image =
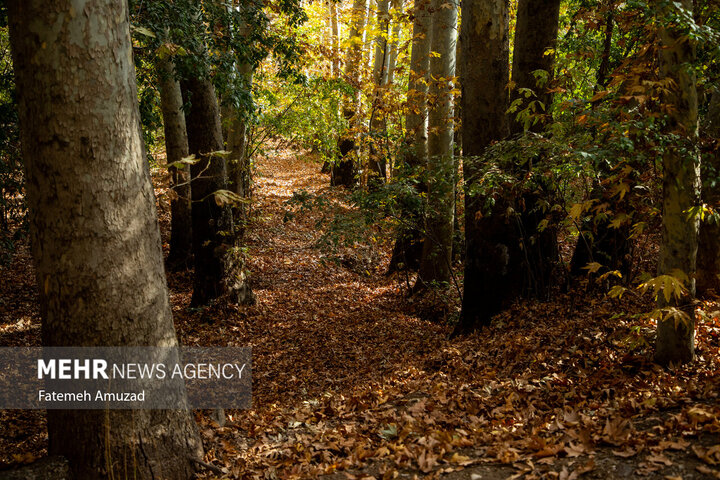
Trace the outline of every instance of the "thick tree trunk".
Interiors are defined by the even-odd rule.
[[[462,65],[462,133],[466,193],[465,200],[465,219],[466,253],[463,302],[461,319],[457,332],[468,331],[488,323],[507,303],[508,289],[514,289],[515,273],[510,264],[516,262],[515,255],[516,246],[508,244],[508,236],[512,237],[512,219],[505,218],[502,209],[502,202],[495,203],[496,207],[488,216],[482,209],[485,199],[469,193],[478,180],[480,168],[479,157],[492,142],[506,138],[509,132],[507,116],[508,100],[507,86],[509,75],[508,0],[464,0],[463,5],[463,17],[461,25]]]
[[[421,173],[417,170],[423,169],[427,162],[427,112],[427,100],[430,63],[431,18],[429,0],[415,0],[413,12],[413,38],[411,52],[409,81],[407,97],[405,152],[399,170],[407,176]],[[404,206],[401,215],[403,223],[393,249],[388,273],[392,273],[402,268],[419,269],[423,245],[423,237],[419,223],[423,215],[411,207],[417,202],[408,201],[409,206]],[[426,189],[420,185],[419,190]]]
[[[450,282],[455,190],[455,169],[453,151],[454,125],[453,112],[453,83],[450,79],[455,76],[458,7],[454,0],[433,0],[433,13],[431,50],[437,54],[430,59],[430,71],[431,79],[428,96],[432,106],[429,110],[428,159],[427,174],[428,188],[427,205],[425,215],[426,228],[418,280],[423,285],[428,285],[433,282],[444,283]]]
[[[180,84],[175,75],[175,66],[171,56],[164,56],[157,58],[158,81],[159,85],[165,138],[167,163],[172,164],[178,162],[189,155],[187,133],[184,114],[182,110],[183,103]],[[171,180],[171,185],[175,194],[171,200],[171,227],[170,250],[167,261],[169,268],[174,269],[185,269],[189,267],[192,251],[191,190],[189,168],[186,164],[182,169],[170,166]]]
[[[700,224],[699,230],[697,262],[696,287],[698,295],[706,294],[713,290],[715,294],[720,294],[720,222],[707,219]],[[712,139],[716,147],[715,155],[708,155],[709,162],[702,168],[710,178],[704,178],[703,193],[703,201],[713,208],[716,212],[720,211],[720,154],[717,149],[720,145],[720,90],[715,90],[712,94],[703,132]]]
[[[521,88],[527,88],[535,91],[538,100],[545,105],[545,116],[540,108],[537,112],[541,116],[537,123],[529,125],[529,130],[536,132],[542,132],[546,126],[552,101],[552,94],[548,92],[548,83],[553,76],[554,64],[554,51],[557,41],[560,6],[560,0],[519,0],[518,6],[512,69],[512,81],[514,85],[512,101],[524,97],[516,92]],[[511,113],[510,125],[511,135],[523,133],[524,127],[523,123],[516,121],[516,113]],[[538,70],[542,70],[548,73],[547,82],[537,82],[534,72]],[[525,108],[528,104],[524,104],[520,109]]]
[[[673,80],[673,85],[663,100],[674,108],[669,119],[672,132],[680,135],[682,145],[670,145],[663,156],[663,231],[658,270],[659,275],[673,275],[679,271],[686,276],[684,283],[689,293],[682,298],[671,300],[670,305],[681,309],[688,317],[677,322],[673,316],[664,321],[658,321],[655,360],[661,364],[689,362],[694,358],[694,306],[692,301],[695,291],[695,277],[699,216],[688,218],[688,210],[699,206],[699,158],[694,149],[697,138],[698,120],[698,105],[694,70],[689,67],[695,56],[694,44],[688,41],[680,28],[660,27],[661,47],[660,52],[661,76]],[[682,0],[682,7],[692,12],[692,0]],[[669,8],[677,8],[672,3]]]
[[[139,117],[126,2],[91,0],[79,4],[67,1],[14,0],[9,3],[11,34],[20,113],[30,229],[39,291],[44,346],[119,346],[128,345],[177,346],[166,285],[154,195],[139,128]],[[50,410],[48,414],[49,453],[68,457],[75,478],[90,479],[125,476],[132,478],[189,478],[194,474],[191,459],[202,456],[202,445],[190,412],[179,410],[92,411]]]
[[[235,233],[230,205],[217,203],[215,195],[218,190],[228,190],[226,163],[224,157],[210,154],[224,149],[218,105],[214,87],[209,79],[190,79],[182,82],[183,91],[191,105],[186,117],[190,152],[201,160],[191,166],[191,174],[193,179],[192,192],[192,225],[195,272],[194,273],[192,305],[203,305],[227,293],[232,301],[245,304],[249,289],[246,276],[235,254]]]
[[[350,45],[347,54],[346,68],[345,75],[355,92],[350,99],[346,99],[343,109],[344,118],[350,123],[350,130],[337,141],[341,157],[331,166],[331,185],[351,188],[356,185],[357,163],[357,146],[355,129],[359,122],[360,98],[360,75],[363,59],[363,50],[365,29],[367,22],[369,0],[354,0],[350,21],[349,40]]]

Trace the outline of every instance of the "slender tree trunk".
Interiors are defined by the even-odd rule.
[[[535,91],[538,100],[545,105],[545,116],[542,109],[538,108],[537,113],[541,115],[536,123],[530,125],[529,129],[534,132],[542,132],[546,126],[552,102],[552,94],[548,92],[548,85],[553,76],[554,64],[554,51],[557,41],[560,6],[560,0],[518,0],[518,7],[512,70],[512,81],[514,85],[514,92],[511,101],[523,98],[517,91],[521,88],[526,88]],[[516,121],[516,114],[512,113],[510,121],[511,134],[523,133],[524,127],[523,123]],[[537,81],[535,73],[538,69],[548,73],[546,81]],[[524,104],[520,109],[525,108],[528,104]]]
[[[611,3],[608,7],[608,12],[606,13],[605,30],[605,34],[603,48],[603,56],[598,71],[595,92],[599,91],[601,88],[605,88],[610,80],[609,76],[610,72],[610,57],[612,45],[612,41],[614,26],[614,7]]]
[[[333,77],[337,77],[340,73],[340,60],[339,37],[338,14],[336,1],[332,0],[329,0],[328,4],[331,27],[331,37],[332,59],[331,64],[332,68],[331,72]]]
[[[388,52],[387,73],[386,85],[391,86],[394,82],[395,69],[397,68],[398,46],[399,39],[402,31],[402,21],[399,19],[402,14],[403,4],[403,0],[392,0],[391,5],[395,20],[391,23],[393,23]]]
[[[370,128],[371,140],[369,162],[369,184],[377,182],[384,183],[386,176],[386,160],[383,154],[380,139],[384,125],[384,113],[383,109],[384,97],[388,74],[387,68],[388,54],[388,45],[387,38],[390,18],[389,13],[389,0],[377,0],[377,25],[378,33],[375,39],[375,46],[373,70],[373,80],[375,86],[371,111]]]
[[[247,122],[251,113],[251,105],[245,112],[231,104],[228,108],[228,125],[227,148],[230,152],[227,158],[229,174],[229,181],[230,189],[244,201],[249,201],[251,194],[251,162],[247,150]],[[236,65],[236,73],[242,81],[242,86],[248,98],[252,101],[252,90],[253,68],[247,60]],[[247,221],[247,203],[241,202],[233,207],[235,230],[238,242],[242,239]],[[245,23],[238,31],[232,34],[250,41],[251,27]],[[236,4],[231,7],[241,11],[244,7]]]
[[[427,101],[430,61],[431,17],[429,9],[430,0],[415,0],[413,11],[413,38],[411,52],[409,82],[407,97],[406,132],[404,157],[399,169],[407,178],[420,173],[427,163],[428,148],[427,125]],[[403,223],[394,246],[388,272],[389,274],[402,268],[419,269],[423,245],[423,237],[419,223],[423,217],[419,209],[412,207],[418,203],[409,199],[400,214]],[[425,186],[419,185],[418,190],[426,190]]]
[[[251,171],[251,166],[250,159],[247,153],[247,115],[234,109],[232,109],[228,134],[228,142],[227,147],[230,152],[228,156],[228,161],[230,165],[230,175],[229,175],[231,190],[244,199],[250,199]],[[251,88],[253,74],[252,67],[248,64],[238,65],[238,73],[245,78],[245,84],[249,92]],[[238,214],[236,217],[236,222],[246,222],[245,216],[246,208],[242,205],[237,208]]]
[[[79,4],[67,1],[13,0],[8,4],[19,105],[30,227],[39,293],[44,346],[121,346],[126,345],[177,346],[168,297],[154,196],[142,143],[126,1],[92,0]],[[97,411],[49,410],[48,415],[49,453],[67,456],[75,478],[94,479],[110,477],[189,479],[193,474],[192,458],[201,458],[202,445],[191,414],[185,410],[123,410]]]
[[[678,271],[686,275],[684,282],[689,294],[679,299],[672,299],[670,306],[678,307],[687,315],[686,319],[676,322],[672,316],[667,320],[658,322],[655,360],[661,364],[689,362],[694,358],[694,306],[692,300],[695,293],[695,277],[699,216],[688,218],[687,212],[699,205],[699,156],[695,153],[698,125],[698,105],[694,70],[690,66],[695,57],[695,49],[680,28],[660,27],[659,35],[661,40],[660,59],[662,77],[673,80],[673,85],[663,100],[674,108],[670,117],[670,128],[682,138],[681,145],[670,145],[663,156],[663,232],[658,269],[659,274],[674,275]],[[682,0],[682,7],[692,12],[692,0]],[[660,9],[658,16],[667,13]],[[671,3],[669,8],[677,8]]]
[[[442,283],[450,282],[451,270],[454,209],[455,171],[453,149],[454,128],[453,111],[453,83],[450,79],[455,76],[458,7],[454,0],[434,0],[433,5],[432,37],[431,50],[437,54],[430,59],[430,73],[432,80],[429,87],[429,97],[431,105],[429,109],[428,160],[428,191],[426,213],[426,228],[418,281],[425,285],[435,282]]]
[[[387,39],[390,20],[389,11],[389,0],[376,0],[377,7],[376,18],[378,34],[375,38],[374,60],[373,67],[373,79],[376,87],[381,87],[385,85],[387,81],[387,74],[388,44]]]
[[[219,110],[214,88],[210,80],[193,78],[182,82],[183,92],[191,105],[186,117],[190,153],[194,154],[200,161],[192,165],[191,174],[193,179],[192,194],[192,226],[195,267],[191,305],[203,305],[227,293],[232,301],[245,304],[249,289],[246,276],[242,269],[242,262],[238,262],[234,249],[236,240],[230,204],[220,204],[215,197],[216,191],[229,189],[225,158],[211,153],[223,150],[223,143]]]
[[[509,77],[508,0],[464,0],[461,28],[462,66],[462,134],[464,162],[463,167],[466,191],[465,200],[465,219],[466,253],[462,313],[457,332],[468,331],[488,323],[493,315],[499,312],[506,302],[505,288],[512,288],[513,272],[508,270],[511,255],[515,254],[516,247],[507,243],[509,225],[500,209],[502,202],[489,215],[481,210],[485,200],[479,195],[472,195],[473,186],[477,184],[480,167],[479,158],[491,143],[506,138],[509,132],[507,115],[508,103],[507,85]]]
[[[160,92],[165,138],[167,163],[172,164],[178,162],[189,155],[187,135],[180,84],[175,75],[175,67],[172,57],[167,55],[157,58],[158,81]],[[171,200],[171,227],[170,250],[167,261],[168,265],[172,270],[189,268],[192,251],[191,190],[189,171],[189,165],[182,168],[170,167],[171,183],[175,195]]]
[[[350,130],[337,141],[341,157],[335,164],[331,166],[331,185],[336,186],[354,187],[356,183],[358,148],[356,140],[357,135],[355,131],[359,123],[360,97],[360,76],[363,60],[363,52],[365,28],[367,23],[368,0],[354,0],[351,17],[349,35],[349,41],[350,45],[347,54],[345,77],[355,91],[351,99],[346,99],[343,109],[343,115],[350,125]]]
[[[697,263],[696,288],[698,294],[708,294],[712,289],[716,294],[720,292],[720,223],[706,218],[700,225],[699,229]],[[720,155],[716,149],[720,144],[720,90],[715,90],[711,96],[705,124],[704,133],[711,138],[716,146],[715,154],[708,156],[709,160],[708,164],[703,166],[709,177],[703,186],[703,201],[716,211],[720,211],[720,185],[718,181],[720,174]]]

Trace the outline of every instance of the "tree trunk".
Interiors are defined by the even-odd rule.
[[[244,303],[249,290],[246,276],[234,252],[235,234],[230,205],[225,203],[220,205],[215,196],[217,190],[228,190],[226,162],[222,156],[210,154],[223,149],[223,143],[219,110],[214,88],[209,79],[195,79],[182,81],[183,91],[191,105],[186,117],[190,153],[194,154],[200,161],[192,165],[191,174],[193,179],[192,194],[192,226],[195,269],[191,305],[203,305],[227,293],[232,301]]]
[[[698,295],[707,294],[712,291],[716,294],[720,293],[720,222],[706,218],[700,225],[699,229],[697,263],[696,288]],[[705,178],[702,195],[704,202],[713,208],[716,212],[720,211],[720,155],[717,150],[717,146],[720,146],[720,90],[715,90],[711,97],[703,133],[711,138],[716,146],[715,153],[708,155],[709,162],[702,168],[709,178]]]
[[[388,54],[388,47],[387,38],[390,18],[389,13],[389,0],[377,0],[377,25],[378,33],[375,39],[373,78],[375,87],[370,123],[370,135],[371,139],[369,161],[369,184],[380,183],[384,182],[386,177],[386,159],[382,152],[382,143],[381,138],[384,127],[384,113],[383,109],[384,97],[388,74],[387,68]]]
[[[428,187],[425,236],[418,280],[423,285],[428,285],[433,282],[444,283],[450,282],[454,210],[455,171],[453,151],[454,126],[453,113],[453,83],[450,79],[455,76],[455,71],[457,32],[457,4],[452,0],[448,3],[443,0],[434,0],[433,5],[432,37],[431,50],[437,54],[430,59],[430,71],[431,79],[428,96],[432,106],[429,110],[428,159],[427,171]]]
[[[252,90],[253,68],[248,59],[244,59],[236,65],[236,73],[242,81],[242,87],[250,100],[249,108],[243,111],[234,105],[229,105],[227,147],[230,152],[227,157],[228,163],[230,190],[244,201],[233,206],[233,216],[236,238],[239,242],[243,237],[247,220],[248,205],[250,198],[250,186],[252,179],[250,159],[247,149],[247,124],[252,112]],[[249,42],[252,31],[252,27],[245,22],[232,34]],[[240,12],[247,8],[235,1],[232,6],[227,6],[231,11],[235,9]]]
[[[167,164],[172,164],[178,162],[189,155],[187,133],[184,114],[182,110],[183,105],[180,84],[175,75],[175,66],[172,57],[166,55],[157,57],[158,79],[161,101],[165,139]],[[189,165],[182,168],[170,167],[171,179],[171,185],[175,194],[171,200],[171,227],[170,250],[167,261],[168,265],[172,270],[189,268],[192,250],[191,189],[189,170]]]
[[[537,112],[540,116],[537,122],[529,126],[530,130],[537,133],[542,132],[546,126],[552,101],[552,94],[548,92],[548,85],[553,76],[554,64],[554,53],[545,54],[549,51],[554,51],[557,41],[560,6],[560,0],[519,0],[518,7],[512,70],[512,80],[514,87],[511,102],[524,97],[517,90],[523,87],[535,91],[537,100],[543,103],[545,107],[544,114],[542,109],[538,107]],[[513,135],[522,133],[524,129],[523,123],[516,120],[516,114],[512,112],[510,122],[510,130]],[[546,81],[538,81],[533,73],[538,70],[542,70],[548,73]],[[527,102],[518,108],[523,109],[527,107]]]
[[[529,130],[536,133],[542,133],[552,118],[550,112],[553,96],[548,90],[549,84],[553,78],[555,50],[557,40],[560,6],[560,0],[519,0],[518,7],[512,70],[513,96],[512,100],[523,99],[523,95],[518,93],[518,89],[531,89],[537,94],[536,100],[543,103],[545,109],[537,107],[537,122],[529,124]],[[548,224],[547,228],[539,231],[540,222],[546,219],[539,206],[540,201],[550,202],[555,194],[549,182],[540,181],[536,192],[526,191],[519,192],[519,197],[523,199],[518,210],[520,228],[516,230],[517,238],[513,241],[522,245],[525,259],[523,284],[526,288],[525,293],[545,296],[549,290],[553,270],[558,260],[559,253],[556,230],[554,222]],[[523,134],[525,124],[516,120],[516,113],[511,113],[509,118],[511,135]],[[535,162],[543,162],[543,157],[534,162],[527,161],[524,167],[517,166],[514,173],[525,178]],[[538,69],[547,72],[547,77],[541,81],[536,78],[535,73]],[[524,104],[520,109],[528,107]]]
[[[77,3],[60,1],[14,0],[8,3],[21,126],[30,227],[39,293],[44,346],[121,346],[126,345],[177,346],[166,285],[154,195],[142,143],[126,1],[89,0],[76,12]],[[201,458],[202,445],[191,414],[183,410],[88,411],[50,410],[48,414],[49,453],[68,457],[75,478],[94,479],[110,477],[189,479],[193,474],[192,458]]]
[[[242,239],[247,221],[248,205],[245,201],[249,202],[251,194],[251,163],[247,148],[247,123],[252,111],[252,106],[243,111],[234,105],[229,105],[227,109],[229,111],[227,145],[229,152],[227,159],[228,163],[230,189],[240,197],[243,201],[233,206],[234,221],[236,232],[237,240]],[[236,73],[242,81],[242,86],[252,105],[252,90],[253,66],[245,60],[236,65]],[[245,23],[233,34],[250,42],[251,26]],[[227,8],[236,9],[241,12],[245,7],[235,5]]]
[[[513,227],[501,212],[502,202],[497,202],[495,210],[489,215],[483,215],[482,208],[484,201],[480,195],[470,195],[472,189],[479,179],[480,163],[478,158],[492,142],[506,138],[509,132],[507,115],[508,103],[507,85],[509,76],[508,0],[464,0],[463,5],[463,18],[461,23],[462,67],[462,133],[466,193],[465,200],[465,219],[466,253],[463,303],[460,323],[456,332],[468,331],[489,323],[490,319],[504,307],[507,301],[507,289],[513,289],[514,272],[509,268],[512,254],[514,259],[516,246],[507,244]]]
[[[339,37],[338,17],[337,4],[334,0],[329,0],[328,4],[331,28],[331,42],[332,54],[331,71],[334,78],[340,74],[340,60]]]
[[[610,80],[610,57],[612,45],[612,41],[614,26],[614,6],[611,1],[609,3],[605,19],[605,33],[603,47],[603,53],[601,62],[598,71],[596,84],[594,90],[596,93],[607,86]]]
[[[423,169],[427,162],[427,112],[427,100],[430,63],[431,16],[429,10],[430,4],[429,0],[415,0],[413,12],[413,37],[410,62],[410,69],[407,99],[405,150],[399,170],[407,177],[420,173],[418,170]],[[422,215],[412,198],[402,204],[401,218],[402,224],[392,252],[388,273],[392,273],[402,268],[419,269],[423,245],[423,236],[419,225]],[[418,191],[426,190],[423,185],[418,185]]]
[[[403,0],[391,0],[392,11],[395,19],[393,23],[388,52],[387,71],[386,85],[390,86],[394,84],[394,74],[397,66],[398,44],[402,29],[403,24],[400,18],[402,14],[403,4]]]
[[[694,357],[694,304],[696,259],[699,216],[688,217],[688,211],[699,206],[699,158],[695,152],[698,124],[698,106],[695,75],[690,66],[695,57],[694,44],[686,39],[681,27],[660,27],[659,34],[662,47],[660,51],[661,77],[671,79],[673,83],[662,102],[673,107],[668,126],[682,139],[676,144],[669,146],[663,156],[663,213],[662,240],[658,269],[659,275],[675,275],[679,271],[685,275],[684,281],[688,294],[679,299],[672,299],[669,306],[678,307],[688,316],[685,320],[677,321],[671,316],[667,321],[658,320],[655,360],[664,365],[691,361]],[[682,7],[692,12],[692,0],[682,0]],[[666,13],[661,8],[657,15]]]
[[[356,181],[357,167],[356,162],[357,156],[356,128],[359,121],[360,97],[360,75],[363,59],[363,42],[365,29],[367,21],[368,0],[354,0],[350,21],[349,40],[350,45],[348,49],[345,76],[355,92],[350,99],[345,99],[343,110],[344,118],[349,122],[350,130],[338,140],[338,148],[340,152],[340,157],[331,167],[331,186],[355,187]]]
[[[243,113],[232,107],[228,137],[227,147],[230,152],[228,158],[230,173],[229,177],[231,190],[243,199],[249,200],[251,191],[251,162],[247,150],[247,112]],[[236,206],[234,219],[238,228],[242,229],[247,221],[247,209],[245,204]],[[250,92],[253,74],[252,67],[248,64],[238,65],[238,73],[245,78],[245,84]]]

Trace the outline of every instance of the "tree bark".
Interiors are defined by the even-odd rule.
[[[610,57],[612,45],[612,41],[614,26],[614,5],[609,1],[608,9],[605,20],[605,34],[604,38],[602,59],[598,71],[596,85],[594,89],[596,93],[602,88],[605,88],[608,84],[610,80]]]
[[[344,118],[349,122],[350,130],[338,140],[338,149],[341,157],[331,166],[331,185],[352,188],[356,183],[357,166],[356,162],[357,156],[356,128],[359,122],[360,98],[360,75],[363,59],[364,34],[367,21],[367,13],[369,4],[369,0],[354,0],[350,22],[349,39],[350,45],[347,52],[347,56],[345,76],[355,92],[350,99],[346,99],[343,109]]]
[[[432,38],[431,49],[436,55],[430,58],[430,73],[431,79],[428,97],[432,101],[429,110],[427,179],[428,183],[427,205],[425,216],[426,228],[418,280],[423,285],[428,285],[433,282],[446,283],[450,281],[451,271],[455,183],[455,171],[453,151],[454,128],[453,109],[453,83],[452,79],[455,75],[458,6],[454,1],[433,0]]]
[[[479,158],[492,142],[506,138],[509,132],[507,115],[508,101],[507,85],[509,76],[508,0],[464,0],[463,5],[463,17],[461,25],[462,65],[462,101],[461,105],[463,132],[462,136],[464,161],[463,168],[466,189],[465,213],[466,254],[462,313],[457,332],[468,331],[489,323],[491,317],[500,311],[507,301],[506,288],[512,288],[513,272],[508,269],[511,254],[515,254],[515,246],[507,244],[508,230],[512,227],[502,213],[500,203],[496,203],[496,210],[489,215],[483,215],[482,208],[484,199],[470,193],[477,182],[480,169]]]
[[[390,86],[394,83],[394,74],[397,66],[398,44],[402,29],[403,24],[400,18],[403,12],[403,0],[392,0],[391,3],[392,10],[391,14],[394,14],[394,18],[391,37],[390,38],[388,53],[387,70],[387,75],[386,84]]]
[[[339,37],[338,14],[336,1],[332,0],[328,0],[328,4],[331,28],[331,47],[332,51],[331,72],[333,77],[337,77],[340,73],[340,60]]]
[[[182,108],[183,104],[180,84],[176,77],[174,60],[168,55],[157,57],[158,82],[160,93],[165,138],[167,163],[172,164],[178,162],[189,155],[187,133],[184,114]],[[191,189],[189,170],[189,166],[185,166],[181,169],[170,167],[171,181],[171,186],[175,194],[171,200],[171,226],[170,249],[167,261],[168,267],[174,270],[189,268],[192,251]]]
[[[377,25],[378,33],[375,39],[373,74],[374,87],[373,104],[371,109],[370,130],[371,139],[369,161],[369,175],[368,184],[383,183],[386,177],[386,159],[382,151],[382,144],[380,140],[384,126],[384,92],[386,88],[388,75],[387,64],[389,51],[387,39],[390,20],[389,11],[390,0],[377,0]]]
[[[247,150],[247,115],[234,108],[231,111],[230,125],[228,131],[228,141],[227,146],[229,151],[228,160],[230,167],[230,185],[233,192],[244,199],[250,200],[251,170],[251,165]],[[246,79],[245,84],[250,92],[253,77],[252,67],[248,64],[238,65],[238,73]],[[245,204],[236,207],[235,221],[244,223],[247,221]]]
[[[66,1],[14,0],[9,2],[10,27],[19,104],[30,228],[39,294],[44,346],[122,346],[126,345],[177,346],[166,284],[154,196],[139,127],[139,116],[126,1],[88,0],[76,11],[78,3]],[[48,414],[49,454],[68,457],[75,478],[90,479],[105,478],[110,475],[143,478],[189,478],[194,474],[191,459],[202,456],[201,442],[191,414],[185,410],[88,411],[50,410]],[[133,458],[132,465],[122,461]]]
[[[518,93],[518,89],[525,88],[535,91],[538,100],[545,105],[545,115],[539,107],[537,113],[541,115],[536,123],[530,125],[529,130],[538,133],[544,130],[548,119],[553,96],[548,91],[548,85],[553,76],[554,64],[554,53],[545,54],[549,51],[554,51],[557,41],[560,6],[560,0],[519,0],[518,6],[512,69],[512,82],[514,86],[511,102],[524,97]],[[523,123],[516,120],[516,113],[512,113],[510,120],[510,130],[513,135],[523,133],[524,129]],[[539,82],[533,72],[542,70],[548,73],[547,82]],[[528,105],[522,105],[520,109],[524,108]]]
[[[230,189],[244,201],[249,202],[251,194],[251,162],[247,150],[247,122],[252,112],[250,107],[244,111],[234,105],[229,105],[227,109],[229,111],[227,145],[229,152],[228,157],[229,179]],[[240,63],[236,64],[236,73],[242,81],[242,87],[252,103],[252,92],[253,66],[245,59]],[[236,230],[237,240],[242,239],[247,221],[247,203],[241,202],[233,207],[234,221]],[[233,34],[248,41],[251,34],[251,25],[244,24]],[[228,7],[240,10],[247,7],[239,6]]]
[[[413,38],[411,51],[409,81],[407,99],[405,150],[399,170],[404,172],[406,177],[418,174],[420,169],[424,169],[427,162],[428,149],[427,124],[427,100],[430,63],[431,16],[429,0],[415,0],[413,12]],[[413,200],[409,198],[403,205],[400,213],[402,224],[392,252],[388,273],[392,273],[404,267],[415,270],[419,268],[423,245],[423,237],[419,223],[423,217]],[[418,191],[426,190],[424,186],[418,184]]]
[[[706,218],[700,225],[699,229],[697,263],[696,288],[698,295],[708,294],[713,290],[716,294],[720,293],[720,232],[720,222]],[[720,171],[720,155],[717,150],[717,146],[720,146],[720,90],[716,90],[712,93],[704,128],[704,134],[709,137],[716,147],[715,153],[707,156],[709,162],[702,168],[709,178],[705,178],[702,195],[704,203],[712,207],[716,212],[720,211],[720,182],[718,178]]]
[[[203,305],[225,294],[229,295],[232,302],[245,303],[245,298],[249,291],[246,275],[242,270],[242,262],[238,262],[235,252],[235,234],[230,204],[216,202],[215,192],[228,189],[226,162],[223,157],[211,153],[223,150],[223,143],[220,116],[215,90],[209,79],[192,78],[182,82],[183,92],[190,104],[186,117],[190,153],[194,154],[200,161],[190,166],[193,180],[192,193],[192,226],[195,269],[191,305]]]
[[[698,131],[698,105],[695,72],[690,66],[695,57],[695,46],[685,38],[681,28],[672,26],[661,26],[659,32],[661,43],[660,55],[661,77],[673,79],[673,84],[663,98],[663,103],[674,107],[668,119],[670,130],[680,136],[680,144],[670,145],[663,156],[663,207],[662,240],[658,269],[659,275],[676,275],[678,271],[684,273],[684,283],[689,293],[678,299],[672,298],[669,306],[677,307],[687,315],[686,319],[676,322],[674,318],[658,321],[655,361],[662,364],[690,362],[694,357],[694,305],[697,240],[699,216],[688,217],[688,210],[698,207],[700,189],[699,174],[700,160],[695,150]],[[682,0],[682,7],[692,12],[692,0]],[[658,15],[665,14],[657,1]]]

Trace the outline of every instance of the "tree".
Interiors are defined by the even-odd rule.
[[[516,271],[508,270],[512,256],[514,262],[517,247],[508,243],[509,221],[503,214],[503,202],[497,202],[490,213],[482,211],[486,199],[472,193],[480,179],[481,163],[479,158],[491,143],[506,138],[509,132],[507,115],[508,103],[507,85],[509,76],[508,0],[466,0],[463,4],[463,18],[461,23],[462,69],[462,136],[464,161],[463,168],[465,179],[465,221],[466,253],[463,302],[461,317],[457,332],[468,331],[488,323],[493,315],[499,312],[506,302],[506,289],[511,288]]]
[[[182,108],[183,104],[180,84],[176,76],[175,64],[170,52],[166,49],[158,53],[156,63],[165,137],[167,165],[178,164],[181,160],[189,155],[187,132],[184,114]],[[174,195],[171,201],[171,226],[170,249],[168,257],[168,264],[171,269],[183,269],[189,266],[192,249],[191,194],[191,183],[187,165],[170,167],[171,179]]]
[[[230,204],[217,196],[228,191],[228,180],[226,163],[223,153],[223,142],[219,108],[213,84],[209,79],[196,77],[182,81],[183,91],[190,106],[186,114],[189,148],[199,161],[191,165],[192,185],[192,227],[195,270],[194,275],[192,305],[203,305],[226,294],[235,302],[244,303],[253,298],[236,249],[235,229]]]
[[[227,107],[228,115],[228,136],[227,141],[230,188],[240,199],[234,210],[235,214],[234,219],[238,236],[242,237],[247,219],[246,201],[250,199],[251,175],[251,162],[247,144],[247,138],[248,122],[252,114],[252,93],[253,65],[250,58],[242,58],[242,60],[236,63],[236,71],[233,76],[242,94],[229,99]],[[252,31],[252,25],[248,22],[242,22],[235,31],[229,28],[231,35],[238,37],[248,44]],[[231,8],[241,15],[246,15],[247,8],[234,4]]]
[[[398,49],[398,43],[400,35],[402,31],[403,22],[400,18],[403,13],[403,0],[391,0],[392,14],[394,19],[393,22],[392,32],[390,37],[389,44],[387,67],[387,75],[386,84],[391,86],[394,82],[394,75],[397,67]]]
[[[367,20],[368,0],[354,0],[351,15],[348,39],[349,45],[347,53],[345,76],[355,93],[350,98],[345,100],[343,108],[343,115],[349,123],[350,130],[338,142],[340,157],[331,167],[331,185],[336,186],[353,187],[356,182],[357,164],[356,166],[357,146],[355,138],[357,127],[359,123],[360,97],[360,75],[363,58],[363,38]]]
[[[431,17],[429,0],[415,0],[413,11],[413,37],[411,51],[409,81],[407,96],[407,102],[405,148],[400,168],[405,171],[405,176],[415,176],[426,166],[428,153],[427,120],[428,113],[427,101],[430,61]],[[388,269],[390,273],[396,271],[401,267],[415,269],[419,267],[423,244],[423,236],[419,224],[422,218],[415,202],[411,202],[411,196],[402,207],[401,215],[402,225],[394,245],[390,264]],[[424,189],[423,185],[418,185],[418,190]]]
[[[560,9],[560,0],[519,0],[518,5],[512,68],[512,82],[510,125],[510,135],[522,135],[526,129],[535,133],[543,133],[552,118],[550,111],[554,97],[549,88],[553,75]],[[556,195],[550,182],[540,180],[531,188],[523,189],[517,223],[521,228],[516,229],[516,238],[513,243],[522,245],[525,259],[523,284],[528,287],[524,291],[538,295],[546,294],[550,287],[553,270],[557,262],[559,253],[556,230],[550,221],[545,229],[539,229],[540,223],[546,219],[539,204],[548,203]],[[521,178],[528,176],[539,162],[544,162],[543,158],[522,160],[509,168]],[[522,116],[518,119],[517,112],[525,109],[533,112],[528,125]],[[525,92],[533,91],[535,95],[525,99]],[[534,180],[541,179],[539,175],[533,174]]]
[[[453,1],[435,0],[433,4],[432,34],[431,49],[433,53],[430,62],[429,110],[428,133],[428,154],[427,175],[428,187],[425,236],[418,281],[426,285],[432,282],[446,282],[450,281],[455,193],[455,169],[453,153],[454,124],[453,117],[453,78],[455,74],[458,5]]]
[[[331,68],[331,76],[336,77],[340,72],[340,62],[339,39],[338,11],[337,6],[337,2],[334,0],[327,0],[330,29],[330,38],[332,55]]]
[[[369,174],[373,178],[369,179],[369,183],[384,182],[386,177],[386,160],[380,149],[378,140],[384,128],[384,115],[382,111],[384,92],[387,85],[389,52],[387,39],[390,20],[389,9],[390,4],[389,0],[376,0],[377,8],[376,12],[377,34],[375,40],[373,71],[374,92],[370,123],[370,134],[372,141],[370,145]]]
[[[662,302],[661,306],[677,307],[684,315],[672,314],[666,319],[658,321],[655,360],[661,364],[689,362],[694,358],[694,306],[692,300],[695,293],[695,277],[699,216],[688,212],[696,212],[699,205],[700,181],[699,173],[700,161],[695,145],[698,133],[698,102],[696,88],[696,79],[692,64],[695,58],[695,45],[685,36],[676,8],[692,13],[692,0],[683,0],[679,3],[656,2],[659,18],[660,57],[661,77],[672,81],[662,100],[670,112],[667,116],[669,133],[677,138],[666,148],[662,158],[663,168],[663,194],[662,239],[657,274],[674,276],[684,283],[686,293],[679,298],[672,298],[670,302]]]
[[[513,100],[522,102],[524,96],[519,89],[529,89],[534,91],[537,99],[544,107],[536,106],[537,120],[529,126],[530,131],[537,132],[542,132],[547,124],[548,112],[552,103],[552,94],[548,90],[548,85],[553,76],[554,62],[554,51],[557,40],[560,6],[560,0],[519,0],[518,5],[512,68]],[[511,115],[510,124],[511,134],[522,134],[525,128],[523,122],[516,119],[516,115]],[[520,103],[519,108],[526,108],[530,105]]]
[[[18,91],[31,237],[41,307],[43,344],[49,346],[177,346],[166,284],[154,196],[139,127],[139,115],[126,2],[109,0],[67,1],[14,0],[9,3],[13,56]],[[192,459],[200,459],[203,448],[193,418],[187,410],[88,411],[50,410],[48,414],[49,453],[63,455],[69,459],[75,478],[92,479],[121,474],[139,478],[190,478],[193,473]]]

